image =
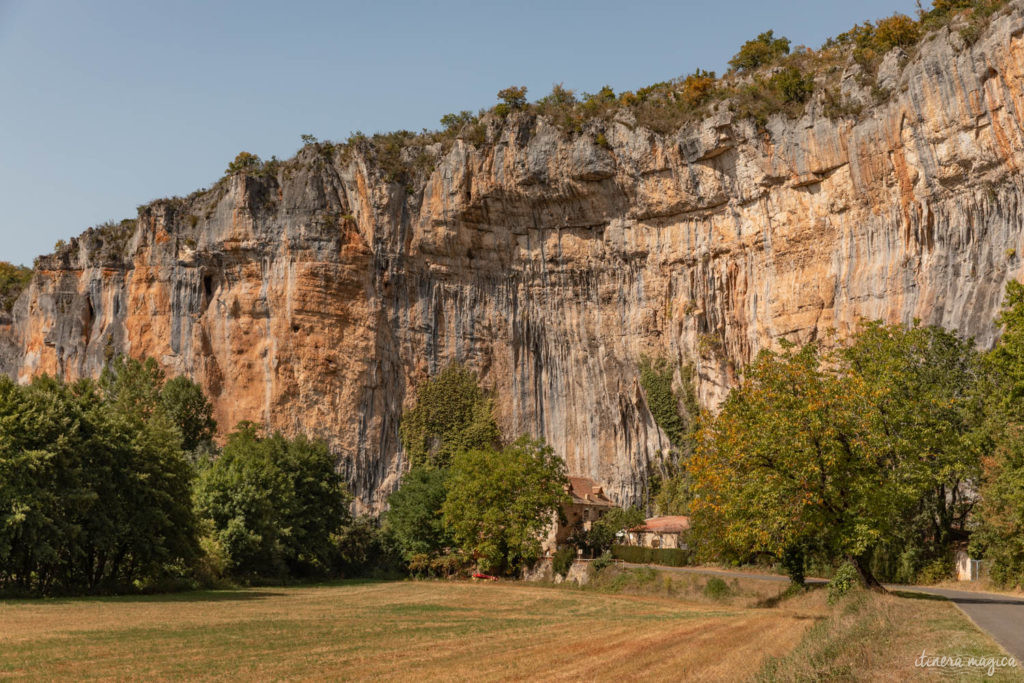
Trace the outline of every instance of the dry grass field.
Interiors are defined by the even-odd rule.
[[[949,603],[894,598],[879,622],[844,624],[842,614],[828,608],[821,590],[783,602],[775,607],[756,606],[780,586],[733,584],[734,594],[717,600],[702,594],[698,580],[679,583],[659,577],[649,582],[611,581],[598,590],[559,588],[507,582],[477,584],[461,582],[353,582],[321,586],[215,591],[156,596],[0,602],[0,677],[83,679],[283,679],[389,679],[732,680],[812,676],[822,657],[840,668],[830,672],[860,678],[877,673],[894,677],[914,676],[912,653],[924,644],[932,650],[942,646],[991,647]],[[909,603],[916,628],[909,641],[897,632],[903,603]],[[845,642],[865,627],[881,628],[882,642],[866,632],[853,644]],[[832,648],[821,653],[821,642]]]

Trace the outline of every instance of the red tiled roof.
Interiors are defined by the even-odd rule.
[[[678,533],[690,529],[690,521],[688,516],[661,516],[647,519],[643,525],[631,529],[631,531],[666,533]]]
[[[615,505],[605,494],[602,487],[590,478],[577,476],[568,477],[570,485],[570,493],[573,498],[573,503],[580,504],[611,507],[615,507]]]

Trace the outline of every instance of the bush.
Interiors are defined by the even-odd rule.
[[[8,312],[12,309],[13,305],[24,289],[28,286],[32,276],[32,270],[22,266],[17,266],[7,262],[0,261],[0,311]]]
[[[628,568],[620,571],[611,572],[607,583],[605,584],[606,588],[612,592],[620,592],[625,589],[638,589],[654,582],[657,578],[657,572],[651,568],[645,567],[632,569]]]
[[[690,555],[689,550],[677,549],[653,548],[639,546],[613,545],[611,551],[612,557],[626,562],[640,564],[654,564],[668,566],[684,566],[689,563]]]
[[[774,38],[774,31],[770,30],[761,34],[756,38],[746,42],[737,54],[729,61],[729,65],[735,70],[750,70],[773,63],[790,52],[790,40],[784,37]]]
[[[476,118],[469,110],[464,110],[458,113],[450,113],[441,117],[440,122],[444,130],[458,133],[465,126],[476,122]]]
[[[591,565],[595,572],[600,572],[613,564],[613,558],[611,552],[607,551],[598,558],[592,561]]]
[[[524,86],[513,86],[500,90],[496,95],[502,102],[496,106],[494,110],[497,115],[503,117],[514,111],[524,108],[527,102],[526,98],[527,88]]]
[[[721,577],[712,577],[707,580],[702,592],[705,596],[717,600],[723,599],[730,596],[732,592],[728,584]]]
[[[772,76],[769,80],[769,86],[778,92],[781,97],[783,103],[804,103],[814,90],[814,83],[813,76],[809,74],[805,75],[798,69],[794,67],[789,67]]]
[[[944,580],[952,577],[955,569],[954,563],[951,558],[943,557],[939,557],[924,565],[917,575],[916,582],[925,585],[937,583]]]
[[[861,582],[856,568],[850,563],[843,563],[836,572],[828,584],[828,600],[829,604],[833,604],[848,593]]]
[[[559,548],[555,553],[552,560],[552,567],[555,574],[566,577],[570,570],[577,553],[577,549],[574,546],[569,545]]]
[[[876,49],[883,54],[895,47],[911,47],[921,39],[921,30],[920,25],[908,16],[901,14],[895,14],[888,18],[880,20],[876,23],[874,41]]]
[[[473,564],[472,558],[467,554],[457,551],[438,556],[432,556],[424,554],[414,556],[408,563],[409,571],[415,576],[426,576],[440,578],[467,577]]]
[[[614,543],[617,534],[623,530],[635,527],[644,523],[645,517],[644,513],[638,508],[615,508],[610,510],[599,519],[593,522],[589,531],[584,531],[578,528],[569,541],[590,557],[602,554],[610,549]]]
[[[233,175],[237,173],[251,173],[262,169],[263,163],[257,155],[242,150],[229,165],[225,171],[226,175]]]

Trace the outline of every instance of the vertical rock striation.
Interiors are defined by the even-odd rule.
[[[653,134],[622,116],[600,130],[570,136],[543,119],[515,114],[491,130],[489,144],[431,148],[435,167],[410,188],[386,182],[384,172],[363,154],[338,155],[310,145],[271,174],[238,173],[188,198],[153,202],[123,232],[91,230],[39,262],[31,285],[0,324],[0,370],[22,381],[44,372],[71,378],[96,375],[114,353],[154,356],[168,372],[189,374],[208,391],[224,428],[246,418],[328,439],[363,507],[378,510],[404,469],[397,424],[419,381],[454,359],[470,364],[494,392],[502,428],[543,436],[566,459],[569,470],[602,481],[619,502],[635,502],[668,439],[654,424],[638,384],[638,361],[643,354],[694,364],[702,402],[720,402],[744,361],[782,337],[801,342],[849,332],[861,318],[941,324],[990,345],[1005,282],[1020,275],[1024,230],[1024,127],[1024,4],[1018,0],[970,47],[950,29],[930,35],[902,69],[896,52],[882,65],[893,96],[853,119],[829,120],[814,106],[799,120],[772,118],[765,131],[722,110],[669,136]],[[870,98],[849,78],[843,84],[850,97]]]

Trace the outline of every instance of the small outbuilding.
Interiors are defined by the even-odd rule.
[[[627,530],[625,534],[625,544],[629,545],[654,548],[669,548],[688,549],[686,534],[690,528],[690,520],[688,516],[661,516],[647,519],[644,524]]]

